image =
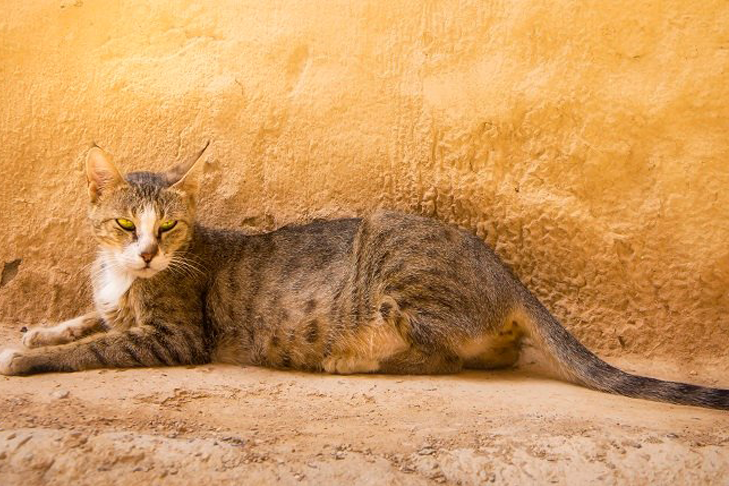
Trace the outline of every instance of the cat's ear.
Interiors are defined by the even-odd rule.
[[[103,151],[99,147],[95,146],[88,153],[86,164],[86,171],[89,196],[92,203],[96,203],[101,195],[116,185],[123,184],[124,180],[120,172]]]
[[[170,187],[187,193],[194,197],[197,193],[198,188],[205,164],[204,155],[210,143],[209,139],[201,151],[196,156],[169,169],[165,174],[166,179],[170,183]]]

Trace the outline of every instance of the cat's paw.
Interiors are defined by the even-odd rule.
[[[322,366],[327,373],[340,374],[371,373],[376,372],[379,368],[379,362],[372,359],[365,359],[351,356],[349,357],[329,357],[323,360]]]
[[[6,349],[0,352],[0,375],[12,376],[18,374],[18,368],[17,364],[18,358],[22,357],[22,352],[14,349]]]
[[[44,345],[41,341],[41,334],[43,330],[42,328],[31,328],[24,333],[21,341],[24,347],[31,349],[39,347]]]

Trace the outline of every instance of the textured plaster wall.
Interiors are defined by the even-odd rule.
[[[729,334],[729,17],[728,2],[704,0],[665,2],[477,1],[257,1],[175,2],[62,0],[4,1],[0,29],[0,158],[2,165],[0,264],[6,263],[0,291],[0,324],[7,332],[21,325],[70,317],[88,305],[85,271],[94,249],[84,218],[86,198],[82,161],[92,140],[108,150],[124,169],[159,169],[198,150],[207,138],[212,139],[211,165],[205,180],[201,217],[210,223],[259,230],[309,218],[360,214],[379,206],[427,214],[471,229],[484,237],[561,319],[590,346],[603,354],[634,353],[678,360],[693,358],[726,363]]]

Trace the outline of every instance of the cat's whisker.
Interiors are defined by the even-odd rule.
[[[190,270],[185,267],[180,265],[175,262],[176,263],[169,263],[168,267],[172,273],[188,277],[193,277],[194,275]]]
[[[182,257],[174,255],[170,260],[169,267],[175,269],[186,272],[189,276],[193,277],[197,275],[199,276],[203,276],[204,272],[194,264],[186,260]]]
[[[168,266],[168,269],[173,273],[180,275],[189,277],[193,277],[194,275],[190,270],[180,265],[175,262],[171,262]]]

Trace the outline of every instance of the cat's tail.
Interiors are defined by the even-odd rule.
[[[630,374],[610,365],[591,352],[560,324],[532,293],[523,287],[521,303],[525,316],[525,329],[539,347],[547,351],[557,362],[563,373],[576,382],[595,390],[637,398],[718,409],[729,410],[729,390],[661,380]]]

